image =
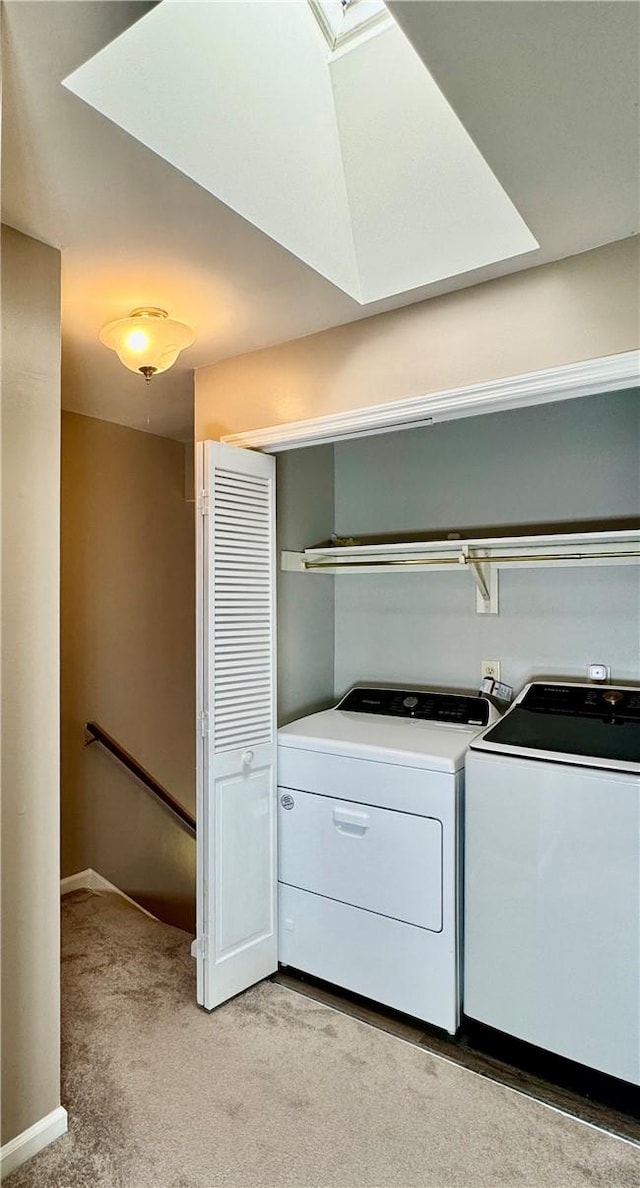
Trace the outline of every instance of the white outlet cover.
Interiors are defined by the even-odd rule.
[[[488,677],[496,681],[500,681],[500,662],[498,661],[489,660],[489,661],[481,661],[481,674],[483,678]]]

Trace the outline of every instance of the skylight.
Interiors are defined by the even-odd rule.
[[[390,26],[393,22],[383,0],[308,0],[309,5],[319,25],[332,52],[356,45],[362,38]]]
[[[287,5],[274,0],[195,3],[164,0],[65,80],[64,85],[363,305],[436,283],[537,249],[537,242],[443,94],[381,0],[315,0]],[[322,13],[324,37],[317,27]]]

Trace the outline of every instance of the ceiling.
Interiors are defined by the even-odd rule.
[[[186,441],[192,432],[192,368],[581,251],[637,233],[640,188],[638,100],[640,7],[634,3],[569,0],[475,0],[391,0],[388,6],[540,246],[536,251],[479,267],[363,306],[204,188],[63,87],[61,81],[155,6],[118,0],[8,0],[3,10],[3,221],[61,249],[63,276],[63,404],[69,409]],[[97,341],[98,330],[106,322],[144,304],[160,305],[195,328],[198,340],[173,368],[146,386]],[[247,102],[257,102],[249,87]]]

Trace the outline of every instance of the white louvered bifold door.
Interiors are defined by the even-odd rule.
[[[198,1001],[209,1010],[275,971],[277,964],[275,621],[275,464],[273,457],[209,441],[201,447],[200,465],[201,485],[198,631],[200,660],[198,810]]]

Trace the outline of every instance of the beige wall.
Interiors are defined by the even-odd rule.
[[[195,843],[179,824],[115,759],[95,744],[84,748],[84,722],[95,719],[187,807],[195,813],[194,504],[185,502],[184,447],[178,442],[76,414],[64,413],[62,425],[62,860],[64,876],[91,867],[167,920],[192,928],[195,891]]]
[[[640,308],[637,239],[630,238],[553,264],[545,265],[292,342],[225,361],[196,371],[195,438],[203,439],[444,390],[634,349],[640,341]]]
[[[59,1106],[59,625],[60,269],[59,252],[3,226],[2,237],[2,662],[1,674],[2,754],[1,776],[2,800],[2,1145]]]

